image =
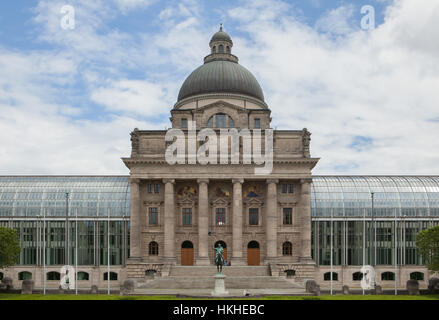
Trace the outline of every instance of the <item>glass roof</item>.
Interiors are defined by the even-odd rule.
[[[372,213],[372,206],[371,193],[374,192],[374,217],[439,217],[439,176],[313,176],[311,199],[312,214],[315,217],[370,217]],[[0,177],[0,217],[35,217],[43,215],[57,217],[62,217],[66,215],[66,193],[69,193],[69,215],[83,217],[125,217],[129,216],[129,187],[128,176],[46,176],[24,177],[11,176],[13,177]]]

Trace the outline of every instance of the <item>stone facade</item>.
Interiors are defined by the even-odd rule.
[[[310,197],[311,171],[319,160],[310,156],[310,133],[306,130],[273,130],[273,169],[270,174],[254,175],[258,165],[244,163],[243,156],[245,147],[241,138],[239,149],[240,159],[238,164],[211,164],[190,163],[189,138],[188,124],[194,123],[193,134],[199,134],[201,130],[208,128],[219,135],[222,128],[233,128],[240,132],[244,129],[250,130],[261,129],[263,142],[265,139],[265,130],[271,127],[271,112],[263,100],[237,92],[225,93],[212,92],[188,97],[177,103],[171,112],[172,129],[181,129],[185,135],[186,157],[184,163],[171,165],[164,158],[170,143],[165,141],[167,131],[147,131],[135,129],[131,135],[132,145],[131,157],[122,159],[130,171],[131,180],[130,245],[130,257],[127,267],[128,277],[143,278],[148,270],[155,270],[165,276],[172,265],[212,265],[214,257],[213,247],[220,240],[226,247],[226,258],[233,266],[248,265],[269,265],[276,270],[281,270],[293,265],[302,278],[314,277],[314,263],[311,257],[311,209]],[[212,53],[208,60],[225,58]],[[223,143],[218,139],[218,151]],[[262,153],[266,152],[264,143],[262,143]],[[211,50],[216,42],[210,42]],[[201,145],[198,140],[195,150]]]

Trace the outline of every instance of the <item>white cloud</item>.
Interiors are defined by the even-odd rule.
[[[405,0],[398,2],[388,10],[384,24],[371,32],[351,31],[342,39],[333,40],[330,35],[322,34],[283,13],[271,19],[261,18],[257,15],[242,17],[235,12],[252,12],[255,8],[264,11],[260,6],[247,3],[242,7],[231,11],[230,15],[250,34],[251,42],[244,39],[235,39],[235,46],[244,65],[254,72],[261,81],[269,104],[273,112],[273,125],[279,128],[297,128],[308,127],[313,133],[312,154],[322,158],[315,172],[323,174],[438,174],[439,123],[425,120],[438,117],[439,85],[439,58],[437,47],[439,24],[439,3],[427,0],[416,1]],[[357,136],[373,139],[373,144],[360,153],[350,147]],[[271,1],[266,1],[267,11],[271,6]]]
[[[119,7],[123,13],[127,13],[129,11],[136,9],[142,8],[146,8],[148,7],[156,1],[154,0],[114,0],[115,2]]]
[[[91,98],[94,101],[105,106],[110,110],[120,111],[153,117],[162,114],[167,114],[171,106],[166,103],[166,96],[162,86],[145,81],[129,80],[122,80],[118,81],[113,81],[106,87],[101,87],[97,89],[92,93]]]
[[[300,129],[307,126],[312,132],[312,155],[323,158],[314,172],[322,174],[438,174],[439,122],[430,120],[439,118],[439,44],[439,5],[430,0],[402,0],[394,3],[387,11],[384,24],[369,33],[350,28],[352,20],[337,21],[345,9],[338,9],[322,16],[319,26],[308,26],[296,18],[289,3],[278,0],[256,0],[251,2],[241,2],[228,12],[228,17],[238,24],[237,29],[248,33],[249,38],[240,38],[229,28],[235,44],[234,49],[242,64],[254,73],[262,84],[267,101],[273,112],[273,126],[285,129]],[[119,13],[105,1],[76,0],[76,30],[64,31],[59,25],[62,0],[41,0],[36,9],[36,38],[54,46],[50,51],[19,53],[0,49],[0,174],[111,174],[128,173],[120,158],[130,153],[129,131],[136,127],[143,129],[163,129],[168,123],[166,117],[157,123],[156,114],[169,112],[185,76],[202,63],[202,58],[209,53],[208,41],[219,26],[205,17],[205,7],[195,1],[186,0],[164,9],[158,17],[159,32],[128,33],[109,28],[108,23]],[[93,102],[101,104],[107,110],[88,120],[82,120],[82,114],[92,112]],[[369,141],[359,149],[351,146],[357,141]],[[82,91],[73,93],[75,82],[79,82]],[[141,8],[125,2],[127,10]],[[137,71],[135,81],[129,76],[132,69]],[[333,32],[321,33],[323,27],[329,32],[333,25]],[[344,35],[334,40],[333,33]],[[85,96],[80,101],[77,94]]]
[[[325,32],[332,33],[336,35],[344,35],[350,33],[354,31],[354,27],[352,22],[352,18],[354,11],[354,7],[351,3],[351,5],[341,6],[335,9],[331,10],[325,15],[318,19],[316,23],[316,29],[320,31]]]

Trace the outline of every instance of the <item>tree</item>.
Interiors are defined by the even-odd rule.
[[[420,231],[417,235],[417,239],[416,243],[428,269],[432,271],[439,271],[439,225],[434,227]]]
[[[19,243],[18,234],[16,230],[4,227],[0,227],[0,269],[9,267],[16,264],[18,255],[19,255],[21,249]]]

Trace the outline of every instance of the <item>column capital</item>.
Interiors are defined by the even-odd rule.
[[[266,182],[268,184],[277,184],[279,183],[279,179],[267,179]]]
[[[307,178],[305,179],[300,179],[300,183],[303,184],[308,184],[306,183],[311,184],[312,182],[312,178]]]
[[[163,178],[163,183],[165,184],[172,183],[170,184],[175,184],[175,179],[171,179],[165,178],[164,180]]]
[[[197,182],[199,184],[204,184],[202,183],[206,184],[209,184],[209,179],[205,178],[201,178],[203,179],[198,179]]]
[[[244,179],[242,178],[234,178],[236,179],[232,179],[232,183],[235,184],[240,183],[238,184],[242,184],[244,183]]]
[[[132,184],[140,184],[140,179],[138,178],[129,178],[129,183]]]

